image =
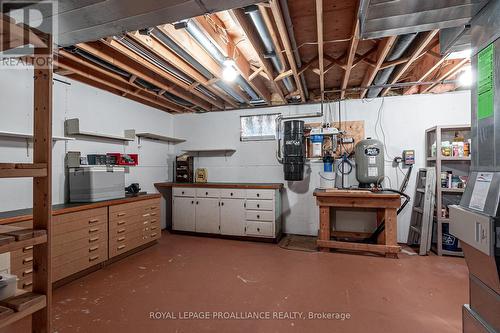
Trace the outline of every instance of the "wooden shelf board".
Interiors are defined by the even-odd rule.
[[[442,248],[441,254],[444,255],[453,256],[462,257],[464,256],[463,252],[460,251],[460,252],[451,251],[443,249]]]
[[[441,192],[452,193],[462,193],[466,190],[463,188],[440,188]]]
[[[209,152],[216,153],[224,153],[224,154],[228,153],[232,153],[236,152],[236,149],[230,148],[210,148],[208,149],[187,149],[183,150],[184,152],[188,154],[199,153]]]
[[[133,140],[135,139],[122,136],[106,134],[104,134],[93,132],[79,131],[81,132],[73,133],[68,133],[68,135],[77,136],[81,136],[88,137],[105,139],[123,141],[135,141]]]
[[[40,163],[36,164],[28,163],[0,163],[0,178],[7,178],[30,177],[47,177],[47,168],[46,164]]]
[[[441,157],[441,161],[470,161],[470,156],[466,157],[458,157],[452,156],[450,157]]]
[[[0,137],[4,137],[15,138],[32,140],[33,138],[33,134],[27,133],[14,132],[4,131],[0,131]],[[76,139],[62,136],[52,136],[52,140],[55,141],[67,141],[74,140]]]
[[[185,139],[170,137],[152,133],[145,132],[147,133],[136,133],[136,136],[142,138],[144,138],[152,140],[168,142],[177,143],[185,142],[186,141]]]
[[[114,135],[94,132],[88,131],[83,131],[80,129],[79,118],[74,118],[65,120],[65,131],[66,135],[71,136],[88,137],[105,139],[122,141],[126,142],[131,141],[135,141],[135,130],[125,130],[124,136]]]
[[[7,244],[1,245],[0,246],[0,254],[2,253],[11,252],[17,250],[19,250],[27,246],[31,246],[46,243],[47,241],[47,235],[45,234],[46,235],[39,236],[24,240],[16,241]]]
[[[36,312],[43,309],[47,306],[46,296],[44,295],[39,301],[32,305],[27,307],[24,309],[20,311],[10,314],[3,318],[0,322],[0,328],[2,328],[10,325],[26,317],[31,315]],[[16,296],[16,297],[21,296],[25,293],[21,293],[21,294]]]

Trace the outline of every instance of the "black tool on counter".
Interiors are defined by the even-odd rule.
[[[127,187],[125,187],[125,190],[127,194],[134,194],[134,195],[139,193],[141,189],[139,183],[133,183]]]

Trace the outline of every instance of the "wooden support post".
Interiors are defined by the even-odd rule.
[[[52,95],[53,77],[52,36],[47,36],[47,48],[35,48],[35,56],[46,61],[34,61],[34,125],[33,148],[33,163],[42,163],[46,165],[47,173],[45,177],[33,177],[33,229],[45,229],[47,233],[47,243],[35,245],[33,253],[33,292],[46,295],[46,307],[32,314],[32,332],[41,333],[51,333],[51,299],[52,294],[51,271],[51,228],[52,206]]]
[[[320,223],[319,240],[324,241],[330,241],[331,232],[330,219],[330,207],[328,206],[320,206]],[[330,252],[329,248],[323,247],[319,251],[326,252]]]

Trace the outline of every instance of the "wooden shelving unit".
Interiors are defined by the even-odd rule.
[[[123,136],[93,132],[89,131],[85,131],[80,128],[80,122],[78,118],[73,118],[65,120],[65,135],[70,136],[87,137],[92,138],[112,140],[121,141],[126,142],[135,140],[135,130],[125,130]]]
[[[457,132],[464,134],[465,138],[470,138],[470,133],[471,129],[470,125],[454,125],[450,126],[436,126],[426,130],[426,163],[427,167],[436,167],[436,208],[434,214],[434,221],[432,250],[439,255],[459,256],[463,256],[462,252],[449,251],[443,248],[443,226],[449,225],[450,221],[448,217],[442,217],[442,208],[452,204],[458,204],[461,197],[465,190],[464,188],[445,188],[441,187],[441,172],[449,170],[464,176],[469,175],[470,159],[470,155],[462,157],[454,156],[442,156],[441,147],[442,141],[452,141],[453,136]],[[435,143],[435,153],[433,146]]]
[[[32,292],[19,294],[0,302],[1,306],[8,308],[0,320],[0,326],[10,333],[9,326],[22,319],[31,317],[32,332],[41,333],[51,332],[51,304],[52,292],[51,269],[51,229],[52,207],[52,143],[53,139],[52,132],[53,41],[51,36],[37,32],[36,36],[44,43],[35,44],[33,59],[34,97],[33,116],[34,120],[33,135],[23,136],[33,140],[33,163],[0,163],[0,178],[33,177],[33,227],[36,231],[29,234],[24,233],[22,238],[18,233],[13,236],[12,232],[4,228],[1,232],[2,240],[0,247],[0,253],[10,252],[28,246],[33,246],[33,259]],[[11,133],[6,135],[19,137],[19,133]],[[13,24],[14,28],[19,26]]]

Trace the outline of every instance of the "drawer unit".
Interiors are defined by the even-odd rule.
[[[274,224],[272,223],[265,222],[247,221],[245,227],[245,234],[249,236],[262,237],[274,237]]]
[[[108,251],[107,247],[103,247],[92,253],[88,253],[84,256],[76,258],[76,259],[58,266],[53,265],[52,278],[53,281],[57,281],[61,279],[98,264],[108,259]]]
[[[246,208],[249,210],[263,210],[272,211],[274,208],[274,201],[272,200],[247,200],[246,203]]]
[[[175,187],[174,187],[172,191],[174,197],[175,196],[194,197],[196,193],[196,189],[194,188]]]
[[[261,199],[270,200],[274,199],[275,195],[275,191],[273,190],[250,189],[249,189],[246,190],[247,198],[248,199]]]
[[[238,199],[242,199],[246,198],[246,191],[242,189],[220,189],[220,194],[221,198],[229,198],[229,199],[233,198]]]
[[[65,252],[67,253],[60,254],[56,256],[52,256],[52,266],[56,267],[60,266],[90,255],[94,253],[107,252],[107,242],[100,242],[102,243],[89,244],[85,247]]]
[[[259,211],[247,210],[246,213],[246,220],[263,221],[267,221],[271,222],[275,220],[274,212],[270,211]]]
[[[203,197],[212,198],[219,198],[220,196],[220,191],[219,189],[205,188],[196,188],[196,196],[199,198],[205,198]]]

